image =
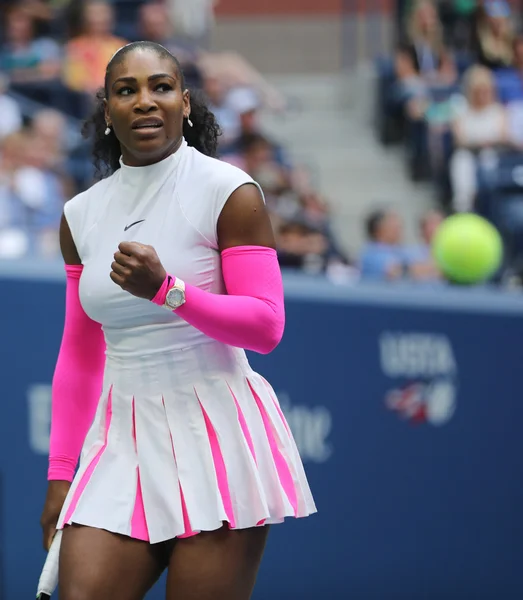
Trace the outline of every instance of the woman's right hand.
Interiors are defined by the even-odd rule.
[[[71,482],[55,480],[48,483],[47,493],[45,503],[40,522],[43,534],[43,545],[45,550],[48,551],[55,535],[57,522],[65,500],[70,488]]]

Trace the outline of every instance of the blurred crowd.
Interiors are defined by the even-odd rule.
[[[378,81],[375,123],[383,144],[401,144],[412,180],[432,182],[439,208],[428,212],[419,220],[417,245],[406,245],[400,215],[388,206],[376,207],[366,220],[367,241],[358,257],[347,257],[333,234],[330,206],[317,188],[309,169],[294,162],[281,142],[264,131],[261,116],[264,111],[286,112],[288,100],[237,52],[211,52],[208,41],[213,24],[213,0],[112,0],[19,0],[1,3],[0,45],[0,259],[23,258],[55,259],[60,256],[57,230],[65,201],[94,183],[89,142],[81,138],[82,123],[92,111],[95,93],[103,84],[105,66],[115,51],[130,41],[145,39],[161,43],[180,59],[189,88],[203,90],[221,126],[219,158],[241,167],[262,185],[275,230],[281,266],[314,274],[326,274],[336,281],[360,279],[431,282],[441,281],[429,248],[435,231],[447,213],[476,211],[491,220],[504,235],[507,257],[504,269],[523,270],[523,202],[523,38],[513,4],[502,0],[398,0],[398,41],[393,55],[378,60]]]
[[[90,159],[90,146],[80,135],[82,123],[92,109],[95,92],[103,85],[105,66],[115,51],[130,41],[145,39],[162,43],[180,60],[189,88],[203,90],[221,126],[220,158],[244,169],[262,185],[273,220],[282,266],[317,273],[334,271],[348,267],[348,261],[338,247],[331,232],[329,207],[314,185],[308,170],[290,160],[284,147],[265,133],[260,123],[260,111],[286,111],[286,99],[237,52],[218,53],[208,50],[209,33],[213,22],[213,0],[166,0],[160,1],[116,0],[111,3],[100,0],[21,0],[2,3],[0,49],[0,251],[0,259],[30,257],[53,259],[59,257],[58,228],[64,202],[93,183],[94,174]]]
[[[413,181],[427,181],[433,185],[438,206],[446,213],[475,212],[492,221],[502,233],[505,244],[505,272],[520,272],[523,254],[523,36],[517,2],[502,0],[408,0],[399,3],[398,22],[399,35],[394,55],[378,61],[376,128],[383,144],[402,144],[408,173]],[[399,269],[390,266],[382,271],[382,277],[395,278]],[[374,245],[373,229],[369,225],[369,237]]]

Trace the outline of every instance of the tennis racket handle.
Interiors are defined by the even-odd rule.
[[[48,600],[57,587],[58,581],[59,554],[62,534],[62,530],[59,530],[55,535],[49,551],[38,583],[37,598],[39,600]]]

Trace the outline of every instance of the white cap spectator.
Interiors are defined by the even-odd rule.
[[[261,106],[261,104],[259,96],[254,89],[247,87],[239,87],[234,89],[228,94],[227,103],[238,115],[242,115],[248,113],[259,110]]]

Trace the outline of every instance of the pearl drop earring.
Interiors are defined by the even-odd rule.
[[[108,125],[104,132],[107,137],[111,132],[111,129],[109,125]]]

